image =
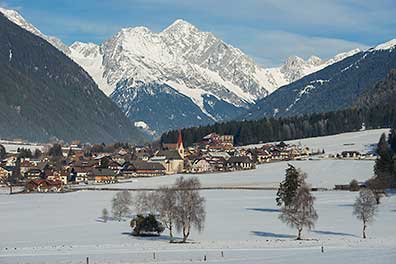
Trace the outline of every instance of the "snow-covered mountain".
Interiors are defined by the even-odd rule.
[[[64,53],[68,55],[69,55],[70,52],[68,46],[64,44],[61,40],[57,38],[52,36],[48,36],[44,34],[38,29],[34,26],[25,20],[17,11],[3,8],[0,7],[0,12],[4,14],[9,20],[23,28],[28,31],[46,40],[55,47],[57,48]]]
[[[325,61],[313,56],[306,61],[296,56],[288,58],[284,65],[274,68],[263,68],[240,50],[224,42],[209,32],[203,32],[188,22],[181,20],[177,20],[159,34],[144,27],[125,28],[100,45],[77,42],[68,47],[58,39],[46,36],[22,18],[16,11],[0,9],[8,18],[22,27],[45,39],[69,56],[89,73],[104,93],[111,97],[131,120],[140,124],[144,123],[150,129],[159,132],[178,127],[195,126],[234,118],[253,105],[258,100],[267,96],[279,88],[354,54],[360,50],[354,50],[347,53],[340,54],[329,60]]]
[[[106,94],[111,94],[112,99],[117,103],[130,118],[136,122],[144,122],[154,130],[159,132],[180,126],[188,126],[205,124],[209,121],[221,121],[231,119],[237,116],[256,101],[270,94],[278,88],[311,73],[319,70],[359,51],[355,50],[339,55],[327,61],[323,61],[317,57],[312,57],[305,61],[298,57],[290,57],[282,67],[266,69],[257,64],[240,50],[224,42],[211,33],[199,31],[196,27],[183,20],[177,20],[160,33],[156,33],[144,27],[128,28],[123,29],[114,36],[99,46],[92,44],[75,43],[70,47],[72,57],[89,72]],[[177,115],[180,106],[169,101],[169,96],[161,97],[163,101],[156,111],[155,108],[147,109],[154,118],[155,122],[151,121],[144,117],[146,113],[141,113],[142,109],[141,104],[153,105],[153,94],[170,90],[179,97],[190,101],[200,109],[201,113],[194,112],[194,116],[189,115],[189,106],[181,111],[188,117],[186,122],[174,122],[185,118]],[[164,108],[169,115],[164,115]]]
[[[344,55],[344,59],[332,64],[320,71],[315,72],[287,85],[280,88],[268,96],[256,102],[256,103],[245,116],[251,119],[257,119],[265,117],[284,117],[315,113],[328,112],[348,108],[352,106],[358,98],[379,81],[384,79],[392,69],[396,69],[396,38],[370,49],[357,53],[352,56]]]

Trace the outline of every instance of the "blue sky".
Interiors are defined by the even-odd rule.
[[[396,38],[396,0],[237,0],[102,0],[8,0],[4,1],[0,0],[0,5],[7,8],[16,9],[30,22],[40,29],[45,34],[59,37],[67,44],[77,41],[100,43],[110,37],[123,27],[145,26],[155,31],[160,31],[179,18],[186,20],[205,31],[210,31],[228,43],[239,48],[265,66],[280,65],[289,55],[297,55],[304,58],[315,55],[325,58],[331,57],[337,53],[358,47],[365,48]]]

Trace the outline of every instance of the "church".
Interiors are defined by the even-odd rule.
[[[157,152],[154,157],[149,160],[159,162],[166,168],[166,174],[173,174],[180,173],[184,172],[184,167],[185,149],[183,143],[181,130],[179,130],[178,138],[177,143],[167,143],[162,145],[162,149]]]

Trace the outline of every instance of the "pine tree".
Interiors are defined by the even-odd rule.
[[[391,148],[391,150],[393,153],[394,155],[396,152],[396,128],[392,128],[394,129],[391,129],[391,131],[389,135],[389,144]]]
[[[2,145],[0,145],[0,161],[6,158],[6,150],[4,146]]]
[[[374,170],[376,177],[383,178],[381,179],[386,179],[388,182],[391,178],[393,173],[394,166],[393,165],[393,160],[392,153],[390,148],[385,134],[382,134],[379,142],[377,148],[377,154],[378,156],[375,165]]]
[[[277,194],[276,202],[278,206],[283,206],[281,205],[287,206],[291,204],[296,194],[299,187],[304,183],[306,176],[306,174],[301,171],[290,164],[288,164],[288,168],[286,169],[286,173],[285,180],[281,182]]]

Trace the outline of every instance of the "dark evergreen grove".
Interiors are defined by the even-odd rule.
[[[392,70],[385,79],[379,82],[357,99],[351,107],[347,109],[324,113],[309,114],[284,118],[264,118],[256,120],[233,121],[204,126],[182,129],[184,144],[190,146],[194,143],[199,141],[206,135],[213,132],[223,134],[234,135],[235,145],[243,145],[284,140],[331,135],[346,132],[351,132],[361,130],[363,123],[367,129],[388,128],[396,125],[396,84],[396,71]],[[161,138],[161,142],[177,142],[178,131],[174,130],[163,134]]]
[[[184,144],[191,146],[194,142],[198,142],[206,135],[212,132],[221,134],[234,135],[235,145],[243,145],[284,140],[331,135],[340,133],[357,131],[361,129],[363,122],[368,129],[389,127],[395,122],[396,114],[396,105],[382,105],[367,109],[359,109],[355,108],[328,113],[308,115],[281,119],[267,118],[251,121],[234,121],[205,126],[189,128],[182,130]],[[175,129],[163,134],[161,138],[161,142],[176,142],[178,133]]]
[[[374,167],[375,177],[369,180],[369,188],[376,190],[382,190],[391,187],[396,187],[396,127],[391,129],[388,138],[386,134],[382,135],[377,146],[377,153],[378,155]]]

